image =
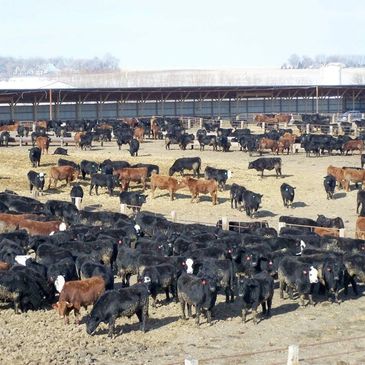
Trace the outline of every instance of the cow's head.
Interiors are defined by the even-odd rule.
[[[190,258],[188,258],[185,262],[186,272],[189,274],[193,274],[193,268],[194,260]]]
[[[54,282],[55,287],[57,291],[58,292],[60,293],[61,292],[63,288],[65,283],[65,279],[64,276],[60,275],[59,274]]]
[[[318,283],[319,279],[318,278],[318,270],[312,266],[311,265],[309,272],[309,280],[311,284]]]

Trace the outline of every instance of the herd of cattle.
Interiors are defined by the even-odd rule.
[[[70,192],[71,202],[49,200],[45,203],[7,191],[0,193],[0,300],[12,303],[16,312],[54,307],[67,324],[72,310],[78,324],[81,307],[94,306],[85,320],[87,333],[93,335],[101,322],[109,325],[109,336],[114,336],[116,319],[121,316],[137,315],[142,332],[148,327],[150,296],[154,307],[168,305],[170,296],[181,304],[181,318],[192,317],[192,306],[195,306],[195,322],[199,325],[201,312],[206,314],[207,322],[211,323],[218,294],[222,291],[228,304],[235,301],[245,323],[248,311],[252,310],[253,323],[258,323],[258,308],[261,304],[263,316],[270,316],[275,283],[278,281],[280,297],[299,298],[303,307],[306,297],[313,306],[316,300],[329,300],[339,303],[346,298],[350,282],[354,293],[358,295],[357,281],[365,282],[365,241],[359,238],[365,238],[365,193],[359,189],[357,209],[361,206],[356,239],[339,237],[339,230],[345,227],[341,218],[330,219],[320,215],[317,220],[285,216],[280,217],[278,221],[287,225],[278,232],[265,224],[253,221],[242,224],[230,222],[228,230],[222,229],[222,221],[214,227],[198,224],[183,224],[171,222],[156,214],[139,210],[147,198],[144,194],[128,190],[131,183],[141,184],[144,191],[149,183],[153,199],[156,189],[167,190],[172,201],[179,189],[189,189],[192,201],[199,201],[199,194],[211,194],[213,204],[217,204],[218,191],[226,189],[227,180],[233,176],[231,171],[207,166],[204,171],[204,179],[200,179],[202,163],[200,157],[184,157],[176,160],[169,169],[168,176],[162,176],[158,165],[106,160],[100,163],[83,159],[80,164],[60,157],[58,165],[50,168],[48,188],[57,188],[58,181],[64,181],[69,185],[77,179],[90,179],[90,195],[100,187],[106,188],[112,197],[115,188],[120,188],[120,202],[133,207],[135,215],[131,218],[124,214],[104,211],[92,212],[75,208],[75,198],[83,198],[84,193],[80,183],[73,184]],[[50,139],[45,133],[51,127],[57,135],[65,136],[71,131],[76,131],[75,141],[80,148],[91,147],[92,142],[110,140],[115,136],[118,146],[129,143],[131,156],[135,156],[146,132],[150,131],[152,138],[164,138],[167,150],[175,142],[184,150],[196,137],[202,151],[207,144],[215,150],[229,151],[232,141],[236,140],[244,151],[263,153],[267,148],[276,153],[293,151],[294,143],[301,143],[307,153],[344,152],[363,149],[363,140],[323,135],[296,136],[289,130],[271,131],[262,135],[253,134],[248,130],[232,130],[217,128],[216,134],[209,134],[209,127],[199,131],[196,136],[187,134],[178,121],[171,120],[166,124],[155,118],[149,121],[128,120],[124,123],[93,125],[69,124],[39,125],[36,134],[32,136],[35,146],[29,150],[30,161],[34,169],[40,167],[42,153],[48,153]],[[329,167],[323,184],[328,198],[332,199],[336,183],[348,191],[350,183],[364,183],[364,169]],[[231,207],[243,210],[252,218],[260,207],[262,195],[232,182],[230,186]],[[262,177],[264,170],[275,170],[277,177],[281,176],[282,161],[280,157],[259,158],[249,163],[248,168],[258,170]],[[27,175],[31,191],[43,192],[45,186],[46,173],[30,170]],[[284,182],[280,188],[284,207],[290,207],[294,201],[295,188]],[[157,303],[157,295],[161,292],[166,294],[166,302]],[[27,133],[24,124],[16,126],[18,135]],[[67,155],[67,150],[58,147],[54,154]],[[134,274],[138,283],[131,285],[130,279]],[[193,177],[184,175],[186,170],[192,171]],[[121,277],[121,283],[114,282],[117,275]]]

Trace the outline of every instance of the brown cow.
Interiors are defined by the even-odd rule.
[[[0,261],[0,271],[6,271],[10,269],[10,265],[6,262],[2,261]]]
[[[348,168],[344,168],[343,171],[343,182],[342,182],[344,189],[348,192],[350,189],[350,182],[356,183],[356,184],[360,182],[360,183],[364,184],[365,182],[365,170],[360,170]]]
[[[314,230],[315,233],[322,237],[327,236],[335,237],[339,237],[339,230],[336,228],[319,227],[315,227]]]
[[[356,221],[356,229],[355,238],[361,239],[365,239],[365,217],[358,217]]]
[[[54,188],[58,187],[57,186],[57,182],[60,181],[64,180],[66,181],[66,185],[70,185],[70,183],[78,178],[79,174],[79,170],[76,169],[70,166],[55,166],[51,168],[49,175],[49,182],[48,189],[50,189],[52,181],[53,179],[54,183]]]
[[[151,132],[154,140],[158,139],[159,134],[160,132],[160,128],[157,123],[157,119],[156,117],[152,117],[150,122],[151,124]]]
[[[335,177],[336,181],[339,185],[339,187],[344,187],[344,169],[330,165],[327,169],[327,174],[332,176]]]
[[[40,136],[36,138],[35,143],[36,146],[41,149],[43,155],[44,153],[45,155],[45,151],[48,155],[48,152],[50,141],[49,137],[44,136]]]
[[[69,314],[73,309],[76,320],[74,321],[79,325],[79,315],[81,307],[87,308],[87,306],[94,304],[97,300],[105,291],[105,282],[103,278],[98,276],[82,280],[79,280],[64,282],[63,276],[57,277],[57,285],[62,286],[58,302],[52,306],[57,309],[59,314],[64,320],[65,325],[69,323]],[[60,290],[60,286],[56,289]]]
[[[143,127],[136,127],[134,130],[134,135],[133,133],[134,138],[136,138],[140,143],[143,142],[145,130]]]
[[[66,225],[64,222],[58,221],[49,221],[45,222],[41,221],[36,221],[24,219],[19,222],[19,228],[27,231],[29,235],[50,235],[58,231],[62,231],[66,230]]]
[[[171,202],[174,198],[174,195],[176,191],[186,186],[184,182],[179,182],[176,178],[167,176],[162,176],[155,173],[153,173],[151,177],[151,184],[152,198],[154,198],[154,193],[157,187],[161,190],[168,190],[170,195],[170,198]]]
[[[85,132],[76,132],[74,136],[75,146],[76,147],[80,147],[80,144],[81,136],[85,135]]]
[[[132,182],[142,183],[143,185],[143,190],[147,189],[146,188],[146,182],[148,175],[148,168],[146,167],[140,167],[136,168],[125,168],[117,169],[113,171],[113,175],[117,175],[121,184],[121,191],[125,191],[128,190],[129,184],[132,180]]]
[[[183,181],[188,188],[192,195],[191,202],[193,202],[195,198],[197,203],[198,201],[199,203],[199,193],[204,194],[210,194],[212,198],[212,201],[213,205],[217,205],[217,197],[218,185],[216,181],[214,180],[210,180],[196,179],[189,177],[185,177],[184,176]]]
[[[259,142],[259,152],[261,156],[264,149],[269,149],[273,152],[278,150],[278,145],[277,141],[267,138],[263,137],[265,138],[261,138]]]
[[[343,151],[345,152],[346,156],[350,150],[351,151],[353,155],[353,151],[358,149],[361,155],[364,148],[364,144],[362,140],[350,140],[343,145]]]
[[[19,122],[17,122],[13,124],[8,124],[0,126],[0,132],[6,131],[10,132],[13,131],[17,131],[19,124]]]

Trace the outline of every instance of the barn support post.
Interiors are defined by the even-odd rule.
[[[50,89],[49,92],[49,120],[53,120],[53,111],[52,96],[52,89]]]
[[[288,349],[288,356],[287,365],[299,365],[299,346],[297,345],[290,345]]]
[[[11,120],[15,120],[15,102],[14,104],[13,102],[9,104],[10,110],[10,118]]]

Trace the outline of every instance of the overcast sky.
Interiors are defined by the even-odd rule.
[[[65,0],[59,1],[47,0],[0,0],[1,17],[0,26],[1,35],[0,56],[27,57],[49,57],[60,56],[78,58],[102,57],[105,53],[110,53],[119,59],[121,68],[128,69],[188,69],[264,67],[279,67],[293,54],[314,56],[318,54],[343,54],[353,55],[365,54],[365,2],[361,0],[250,0],[186,0],[182,1],[166,0]]]

